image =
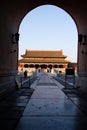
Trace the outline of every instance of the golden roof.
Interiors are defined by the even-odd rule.
[[[55,59],[51,58],[47,59],[49,58],[34,58],[36,59],[30,58],[23,58],[25,59],[21,59],[20,58],[19,63],[69,63],[69,61],[64,59],[63,59],[59,58],[61,59],[57,58]]]
[[[26,50],[25,54],[24,55],[20,55],[24,58],[32,58],[37,57],[38,58],[42,57],[42,58],[46,57],[47,59],[47,57],[52,58],[60,58],[61,57],[65,58],[68,56],[63,55],[63,54],[62,50]]]

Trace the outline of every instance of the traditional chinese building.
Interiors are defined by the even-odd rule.
[[[64,55],[62,50],[27,50],[26,49],[25,54],[21,55],[22,59],[19,60],[19,65],[18,67],[19,71],[23,71],[23,73],[26,69],[28,72],[34,71],[38,71],[38,72],[42,71],[54,73],[55,72],[59,73],[57,72],[64,72],[65,70],[66,67],[67,69],[68,63],[71,61],[66,60],[67,56]]]

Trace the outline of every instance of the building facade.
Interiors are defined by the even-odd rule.
[[[43,72],[54,73],[64,73],[66,68],[68,67],[68,63],[71,62],[65,59],[68,57],[64,55],[62,50],[26,50],[24,55],[21,55],[22,59],[19,60],[19,62],[18,69],[20,73],[23,73],[26,69],[28,73],[28,75],[30,75],[34,72],[36,71],[38,72],[45,71]]]

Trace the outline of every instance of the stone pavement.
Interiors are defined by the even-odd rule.
[[[62,90],[64,86],[63,86],[51,77],[51,75],[42,73],[43,74],[38,75],[38,78],[35,86],[35,83],[34,86],[35,89],[31,97],[26,106],[22,116],[19,121],[15,130],[87,130],[87,101],[77,95],[75,94],[77,93],[68,94],[68,97]]]
[[[14,130],[20,118],[21,118],[25,108],[27,104],[28,103],[31,96],[34,90],[34,88],[33,88],[35,85],[34,85],[36,81],[33,83],[33,86],[33,87],[32,87],[32,83],[31,86],[32,88],[30,89],[29,88],[29,82],[27,82],[18,90],[15,89],[14,92],[10,93],[8,93],[10,94],[3,97],[5,98],[0,98],[0,130]],[[35,77],[33,78],[31,79],[34,80],[37,78]]]

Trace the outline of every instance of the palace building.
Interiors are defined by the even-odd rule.
[[[40,72],[43,71],[53,73],[63,73],[68,66],[68,64],[71,62],[65,59],[68,57],[64,55],[62,50],[27,50],[26,49],[25,54],[21,55],[22,59],[19,60],[19,63],[18,68],[19,72],[24,72],[26,69],[28,73],[31,73],[36,71]]]

